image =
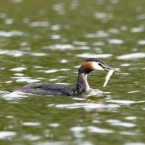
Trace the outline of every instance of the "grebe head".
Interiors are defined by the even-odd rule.
[[[85,59],[84,59],[79,71],[83,73],[86,73],[87,74],[94,70],[103,70],[108,72],[110,70],[114,70],[114,73],[118,73],[118,71],[117,71],[113,68],[104,63],[103,61],[97,58],[87,58]]]

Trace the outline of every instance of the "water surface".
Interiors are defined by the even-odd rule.
[[[1,144],[14,145],[44,145],[48,144],[53,145],[59,144],[60,145],[105,145],[145,145],[145,137],[144,114],[145,108],[144,73],[145,69],[144,62],[145,54],[144,50],[145,44],[145,2],[141,0],[136,1],[114,0],[94,0],[88,1],[78,0],[64,1],[52,0],[1,0],[0,9],[0,58],[1,62],[0,67],[0,109],[0,140]],[[36,96],[20,93],[9,93],[8,91],[21,86],[32,83],[50,82],[51,83],[63,83],[75,87],[77,71],[82,59],[86,57],[98,57],[104,61],[109,65],[119,70],[122,74],[112,76],[106,88],[102,88],[106,74],[105,72],[94,72],[89,75],[88,81],[92,89],[90,93],[83,96],[73,97],[60,97]]]

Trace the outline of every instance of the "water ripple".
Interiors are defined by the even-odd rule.
[[[39,82],[41,80],[38,80],[42,78],[33,79],[30,77],[18,76],[16,77],[11,77],[17,80],[15,81],[18,82],[23,82],[32,83]]]
[[[8,14],[4,13],[1,12],[0,14],[0,18],[4,19],[8,16],[6,15]]]
[[[70,144],[66,141],[42,141],[38,140],[40,141],[33,144],[34,145],[67,145]],[[85,141],[81,144],[86,145],[93,145],[88,143],[90,142]],[[87,144],[84,143],[88,142],[87,143]]]
[[[39,52],[40,53],[34,52],[36,53],[31,52],[27,52],[18,50],[6,50],[0,49],[0,55],[4,55],[3,54],[16,57],[20,57],[27,54],[29,55],[36,56],[46,56],[49,55],[45,53],[41,53]]]
[[[12,137],[17,135],[17,133],[12,131],[0,131],[0,139],[5,139],[9,137]]]
[[[55,128],[60,126],[60,124],[58,123],[51,123],[48,125]]]
[[[119,133],[123,135],[127,135],[132,136],[133,135],[137,135],[138,133],[127,131],[120,131]]]
[[[28,141],[32,140],[30,141],[39,140],[42,138],[39,136],[38,136],[30,134],[27,134],[23,136],[24,141],[25,140],[30,140]]]
[[[43,53],[39,53],[41,52],[37,53],[30,53],[30,55],[35,56],[47,56],[49,54]]]
[[[59,62],[63,63],[67,63],[68,61],[65,59],[63,59]]]
[[[111,39],[110,38],[109,43],[116,44],[123,44],[124,41],[123,40],[115,39]]]
[[[131,31],[133,33],[143,32],[144,30],[144,28],[140,27],[134,27],[136,28],[132,28]]]
[[[118,126],[129,127],[133,127],[137,126],[133,123],[126,122],[122,122],[119,120],[110,120],[112,119],[105,121],[107,122],[113,126]]]
[[[105,102],[111,103],[123,105],[127,105],[136,104],[145,103],[145,101],[144,100],[138,101],[124,100],[108,100]]]
[[[3,95],[1,97],[6,100],[10,100],[21,99],[29,96],[25,95],[27,94],[19,91],[15,91],[10,93],[9,92],[3,93]]]
[[[80,57],[87,58],[91,57],[100,58],[107,58],[112,56],[112,54],[92,54],[88,53],[84,53],[82,54],[78,54],[75,56]]]
[[[111,109],[112,108],[116,108],[121,107],[119,105],[111,104],[106,105],[104,104],[90,103],[75,103],[73,104],[60,104],[55,106],[58,108],[66,108],[70,109],[83,108],[89,111],[91,109],[106,108]]]
[[[61,35],[55,35],[57,34],[53,35],[52,34],[51,39],[53,39],[54,40],[62,38],[61,37]]]
[[[56,31],[60,29],[61,27],[61,26],[57,24],[57,25],[50,26],[52,27],[50,28],[54,31]]]
[[[124,104],[128,105],[136,103],[135,101],[125,100],[107,100],[106,102],[118,104]]]
[[[15,30],[9,32],[1,31],[0,32],[0,36],[7,37],[18,36],[22,36],[23,34],[23,32]]]
[[[54,4],[52,8],[54,9],[52,10],[55,10],[58,14],[63,15],[65,14],[65,11],[64,6],[66,6],[62,3],[58,4]]]
[[[14,3],[19,3],[23,1],[24,0],[10,0]]]
[[[122,64],[120,65],[122,66],[126,66],[124,67],[129,66],[132,64],[126,63]]]
[[[33,27],[48,27],[49,26],[49,22],[45,21],[44,22],[40,21],[42,22],[34,22],[30,23],[30,25],[28,26]]]
[[[2,50],[1,48],[0,52],[0,56],[2,54],[3,55],[4,54],[16,57],[19,57],[24,55],[24,52],[23,51],[15,50]]]
[[[74,41],[73,44],[78,45],[87,45],[87,42],[79,41]]]
[[[104,44],[104,42],[95,42],[94,41],[93,46],[103,46]]]
[[[112,130],[99,128],[99,127],[92,126],[88,126],[88,128],[87,126],[88,132],[102,133],[113,133],[115,131]]]
[[[138,43],[140,45],[145,45],[145,40],[139,40]]]
[[[22,125],[25,126],[40,126],[40,123],[38,122],[23,122]]]
[[[113,18],[113,14],[111,13],[101,12],[97,12],[96,11],[95,16],[96,19],[109,20]]]
[[[145,143],[139,142],[129,142],[127,143],[123,144],[125,145],[145,145]]]
[[[133,127],[137,126],[133,123],[123,122],[117,122],[115,123],[111,123],[112,126],[118,126],[129,127]]]
[[[94,38],[107,37],[109,36],[109,33],[107,33],[102,30],[98,31],[97,33],[93,34],[85,34],[85,37],[88,38]]]
[[[137,16],[137,20],[141,20],[145,19],[145,14],[141,14]]]
[[[28,69],[24,67],[16,67],[18,68],[13,68],[9,70],[18,72]]]
[[[53,73],[58,72],[58,69],[51,69],[53,70],[49,70],[43,71],[46,73]]]
[[[128,116],[124,119],[129,120],[134,120],[138,118],[135,116]]]
[[[73,45],[69,44],[54,44],[56,45],[51,45],[50,44],[49,49],[54,50],[68,50],[66,49],[70,50],[74,50],[75,48]],[[45,49],[46,49],[46,48],[45,47]]]
[[[8,24],[9,25],[14,23],[14,20],[9,18],[10,19],[5,19],[4,23],[5,21],[5,24]]]
[[[145,53],[143,52],[139,52],[141,53],[134,53],[122,55],[117,57],[117,59],[120,59],[124,60],[124,59],[128,60],[132,60],[136,59],[143,58],[145,57]]]
[[[70,128],[71,131],[76,132],[84,131],[85,129],[85,127],[77,126]]]
[[[119,32],[119,30],[115,28],[111,28],[107,31],[111,33],[118,34]]]

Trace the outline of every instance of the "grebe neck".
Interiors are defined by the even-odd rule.
[[[78,71],[77,83],[76,86],[76,90],[78,94],[82,94],[87,92],[87,90],[88,92],[90,88],[87,80],[87,74],[83,73],[79,73]]]

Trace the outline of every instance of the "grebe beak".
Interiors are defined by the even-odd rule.
[[[113,74],[114,73],[115,74],[119,74],[119,71],[118,71],[111,67],[107,65],[100,62],[97,64],[104,70],[108,72],[111,70],[114,70]]]

